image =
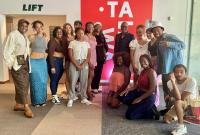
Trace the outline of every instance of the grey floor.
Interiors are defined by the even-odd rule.
[[[13,84],[4,85],[0,84],[0,135],[49,135],[170,135],[170,131],[174,128],[175,123],[169,125],[165,124],[161,121],[150,120],[146,120],[130,121],[125,119],[124,116],[126,110],[126,106],[122,106],[117,110],[108,108],[105,103],[106,91],[107,87],[103,87],[104,91],[102,94],[98,94],[94,102],[95,104],[91,106],[86,106],[79,103],[76,103],[73,108],[70,109],[66,107],[66,100],[63,101],[62,105],[58,106],[53,106],[51,102],[48,102],[44,108],[37,108],[31,107],[35,115],[34,119],[28,119],[24,117],[23,112],[13,112],[14,98],[14,89]],[[189,134],[186,135],[200,135],[200,126],[196,126],[187,124]],[[160,109],[164,106],[162,99]],[[63,86],[58,89],[63,90],[64,88]],[[162,92],[161,95],[162,98]]]
[[[107,106],[105,100],[106,102],[106,98],[107,92],[103,92],[102,95],[103,99],[102,108],[102,133],[104,135],[170,135],[170,133],[173,129],[176,124],[175,122],[171,124],[164,124],[161,117],[159,121],[153,120],[127,120],[124,115],[127,108],[125,105],[123,105],[118,109],[112,109]],[[200,135],[200,126],[188,124],[186,124],[186,125],[188,129],[188,134],[186,135]],[[160,92],[160,104],[159,109],[163,109],[165,105],[164,103],[162,89]]]

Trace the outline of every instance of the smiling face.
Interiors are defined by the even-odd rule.
[[[43,25],[40,23],[36,23],[34,29],[37,33],[42,33],[43,31]]]
[[[99,33],[102,29],[102,26],[98,24],[96,26],[95,24],[94,30]]]
[[[79,29],[76,34],[77,40],[84,40],[84,30],[80,29]]]
[[[163,29],[160,27],[156,27],[152,29],[153,34],[155,38],[156,38],[160,37],[163,33]]]
[[[154,35],[153,34],[149,29],[146,33],[148,39],[150,40],[154,38]]]
[[[94,25],[92,24],[88,24],[86,28],[88,32],[88,33],[92,33],[94,30]]]
[[[28,30],[28,24],[24,22],[24,23],[19,24],[18,29],[20,33],[25,34]]]
[[[121,32],[124,33],[128,32],[128,24],[129,23],[125,22],[121,24]]]
[[[119,56],[117,59],[117,63],[115,63],[119,66],[122,66],[123,64],[123,60],[122,56]]]
[[[141,67],[145,69],[150,67],[149,64],[149,62],[147,58],[145,57],[141,57],[140,59],[140,63]]]
[[[145,29],[140,27],[140,29],[139,27],[136,31],[137,38],[141,39],[145,34]]]
[[[58,29],[56,32],[56,38],[61,39],[63,35],[62,29]]]
[[[69,34],[71,34],[72,30],[72,27],[70,25],[66,25],[64,28],[64,31]]]

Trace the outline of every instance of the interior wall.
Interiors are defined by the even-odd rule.
[[[187,65],[188,50],[189,42],[188,44],[189,38],[189,33],[191,14],[190,16],[191,10],[191,0],[153,0],[153,15],[152,19],[154,20],[161,21],[165,29],[165,32],[170,34],[174,34],[175,35],[183,41],[184,41],[187,47],[186,48],[184,51],[184,64]]]
[[[6,37],[6,19],[5,15],[1,15],[0,13],[0,82],[4,82],[9,80],[9,74],[8,69],[6,65],[2,54],[3,54],[3,47],[4,49],[3,44],[4,40]]]
[[[197,79],[197,81],[199,85],[200,88],[200,74],[199,70],[200,64],[200,60],[199,56],[200,52],[200,26],[199,28],[200,22],[200,1],[198,0],[194,0],[193,13],[192,27],[191,36],[191,45],[189,59],[190,59],[189,62],[189,75],[190,75],[196,79]]]
[[[23,18],[29,21],[30,23],[28,30],[27,35],[33,34],[34,32],[32,28],[32,25],[31,25],[33,21],[38,20],[42,21],[44,24],[44,31],[47,35],[47,38],[50,39],[50,33],[49,26],[61,26],[61,28],[66,21],[66,16],[62,15],[58,16],[59,15],[54,16],[56,15],[52,16],[42,15],[15,15],[13,16],[12,14],[13,22],[13,29],[17,29],[17,24],[18,20]]]

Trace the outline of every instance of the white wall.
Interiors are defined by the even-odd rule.
[[[47,15],[65,15],[67,16],[67,20],[69,20],[69,23],[73,23],[74,21],[75,20],[80,19],[80,0],[0,0],[0,13],[3,14],[26,14]],[[23,4],[43,4],[44,6],[41,11],[24,11],[22,10],[23,6]]]
[[[157,20],[162,22],[162,23],[165,28],[165,32],[176,35],[179,38],[186,43],[186,48],[184,51],[184,64],[187,64],[188,46],[189,34],[190,16],[191,4],[191,0],[153,0],[153,20]]]
[[[4,82],[8,80],[9,80],[9,74],[8,69],[3,58],[3,47],[4,49],[3,44],[4,40],[6,37],[6,19],[5,15],[1,15],[0,13],[0,82]]]

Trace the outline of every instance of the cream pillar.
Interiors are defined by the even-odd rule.
[[[9,80],[9,76],[8,67],[7,67],[3,58],[3,51],[4,45],[3,43],[6,37],[6,16],[1,14],[0,15],[0,82],[4,82]]]

